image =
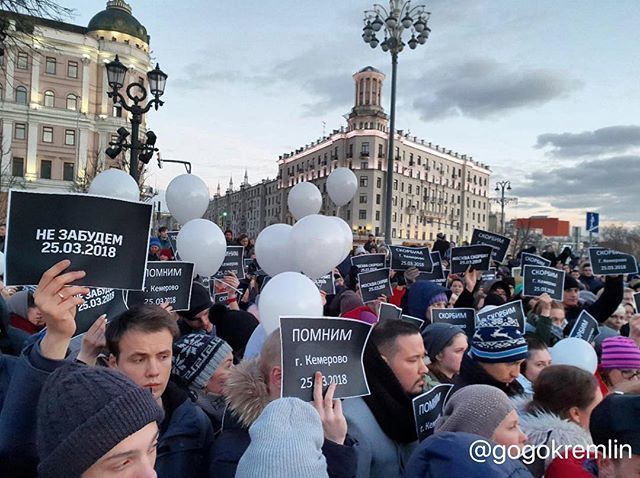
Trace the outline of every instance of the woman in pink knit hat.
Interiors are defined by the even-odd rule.
[[[625,381],[640,380],[640,349],[633,340],[623,336],[607,337],[602,343],[602,357],[598,372],[602,382],[606,387],[607,394],[613,392],[616,387]]]

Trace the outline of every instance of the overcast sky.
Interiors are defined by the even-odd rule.
[[[589,0],[433,0],[425,2],[431,13],[431,36],[425,45],[400,53],[396,128],[488,163],[494,171],[493,180],[510,179],[519,205],[509,207],[508,217],[536,214],[555,215],[583,226],[585,210],[601,211],[601,221],[638,221],[640,162],[640,3],[636,0],[599,1]],[[369,64],[388,74],[382,103],[389,109],[390,56],[361,42],[362,12],[374,2],[355,0],[249,0],[230,2],[195,0],[132,0],[133,14],[149,29],[153,57],[169,75],[164,107],[147,115],[164,157],[191,160],[194,172],[207,181],[212,195],[219,181],[224,191],[231,175],[238,186],[247,167],[251,183],[277,174],[276,157],[321,137],[325,121],[327,132],[346,123],[341,116],[351,110],[353,99],[352,73]],[[77,11],[73,23],[84,25],[107,3],[101,0],[60,0]],[[175,164],[160,171],[152,164],[150,184],[162,189],[181,169]]]

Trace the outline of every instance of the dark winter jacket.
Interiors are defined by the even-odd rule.
[[[0,352],[0,413],[6,398],[10,383],[11,377],[15,368],[17,362],[17,358],[9,355],[5,355]]]
[[[471,358],[468,353],[463,356],[460,372],[456,378],[450,396],[458,390],[468,385],[478,384],[482,384],[494,386],[505,392],[510,397],[524,394],[524,388],[515,380],[509,384],[505,384],[496,380],[483,369],[480,364]]]
[[[588,276],[581,275],[578,280],[584,285],[586,289],[596,294],[597,294],[600,289],[604,286],[603,282],[594,276],[586,277]]]
[[[165,417],[160,427],[160,434],[158,442],[155,468],[159,478],[169,478],[181,476],[205,477],[209,476],[208,472],[214,438],[212,425],[205,413],[189,398],[188,394],[170,381],[162,397]]]
[[[246,360],[234,368],[227,382],[225,392],[228,398],[229,406],[223,418],[222,431],[215,442],[211,463],[210,476],[217,478],[235,478],[238,462],[250,444],[249,428],[270,401],[265,378],[261,372],[256,359]],[[356,474],[357,459],[353,440],[348,437],[343,446],[325,439],[322,450],[327,462],[327,471],[330,478],[353,478]]]

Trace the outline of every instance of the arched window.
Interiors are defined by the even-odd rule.
[[[15,99],[16,103],[24,105],[28,104],[27,103],[27,91],[25,87],[24,86],[20,86],[15,89]]]
[[[76,111],[77,109],[78,97],[72,93],[67,95],[66,102],[66,109]]]
[[[44,92],[44,106],[53,108],[55,104],[55,95],[53,91],[49,90],[48,90]]]

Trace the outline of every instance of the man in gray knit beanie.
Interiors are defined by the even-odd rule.
[[[457,391],[446,401],[441,417],[436,421],[435,433],[450,432],[462,432],[475,434],[494,441],[500,444],[524,444],[526,437],[520,430],[514,405],[505,393],[497,388],[489,385],[476,384],[467,386]],[[514,418],[516,426],[513,430],[512,436],[507,438],[511,443],[500,443],[503,439],[502,432],[509,420]]]
[[[281,398],[269,403],[249,430],[251,442],[239,462],[236,473],[236,478],[328,478],[327,465],[322,449],[324,439],[322,423],[318,412],[309,404],[297,398]]]
[[[44,478],[103,477],[113,476],[126,477],[139,477],[154,476],[155,450],[158,434],[158,423],[163,419],[163,413],[150,392],[139,387],[123,374],[117,371],[105,368],[92,368],[74,364],[70,364],[55,371],[46,381],[38,405],[37,432],[37,443],[41,461],[38,467],[38,475]]]

